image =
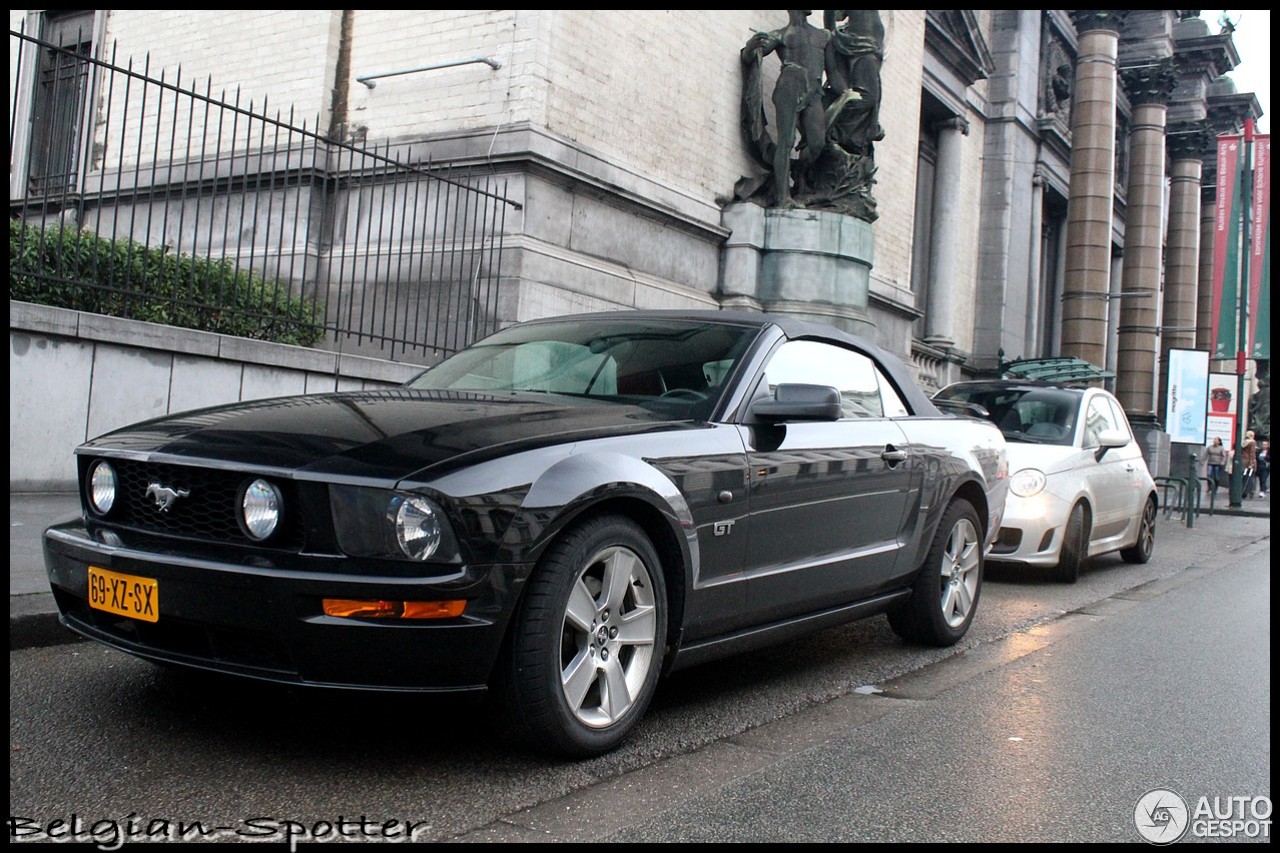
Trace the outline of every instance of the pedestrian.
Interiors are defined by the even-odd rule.
[[[1220,437],[1215,437],[1206,450],[1206,473],[1209,483],[1206,488],[1207,494],[1214,495],[1221,484],[1226,462],[1226,450]]]
[[[1254,431],[1250,430],[1245,432],[1245,437],[1240,448],[1240,453],[1242,468],[1242,486],[1241,497],[1246,498],[1252,498],[1256,478],[1257,444]]]
[[[1256,467],[1259,492],[1259,497],[1266,497],[1269,481],[1269,440],[1263,439],[1259,444]]]

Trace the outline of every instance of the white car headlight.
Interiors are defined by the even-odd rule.
[[[267,539],[276,529],[279,522],[283,503],[281,493],[277,487],[265,480],[259,479],[247,485],[242,498],[242,518],[245,530],[252,539],[259,541]]]
[[[1032,468],[1018,470],[1010,479],[1010,491],[1017,496],[1027,498],[1037,495],[1045,488],[1046,482],[1045,474],[1040,470]]]

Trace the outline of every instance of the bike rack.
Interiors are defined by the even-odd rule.
[[[1198,454],[1190,453],[1188,461],[1188,476],[1183,478],[1175,477],[1157,477],[1153,478],[1157,485],[1163,489],[1164,506],[1166,519],[1170,518],[1174,512],[1185,518],[1187,528],[1194,528],[1194,519],[1201,511],[1201,483],[1212,486],[1210,493],[1210,514],[1213,514],[1213,509],[1216,498],[1216,485],[1207,477],[1196,476]],[[1170,491],[1175,492],[1175,499],[1170,500]]]
[[[1180,518],[1185,511],[1185,500],[1186,482],[1184,478],[1164,477],[1155,477],[1154,481],[1161,490],[1161,502],[1166,520],[1172,517],[1176,511]]]
[[[1195,477],[1182,478],[1176,477],[1154,477],[1154,481],[1161,490],[1161,500],[1166,520],[1176,515],[1185,520],[1188,528],[1194,527],[1194,518],[1201,513],[1201,482],[1209,483],[1209,478]],[[1211,514],[1215,496],[1211,494],[1210,500]]]
[[[1198,482],[1197,487],[1197,495],[1199,495],[1199,483],[1203,483],[1209,496],[1209,503],[1208,513],[1211,517],[1215,514],[1216,494],[1219,487],[1216,481],[1212,478],[1206,476],[1196,478]]]

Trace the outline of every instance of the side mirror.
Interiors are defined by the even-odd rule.
[[[1098,435],[1098,441],[1099,445],[1094,457],[1098,460],[1102,460],[1101,459],[1109,449],[1123,447],[1129,444],[1130,440],[1127,434],[1120,430],[1103,430]]]
[[[756,419],[771,422],[794,421],[836,421],[841,417],[841,394],[835,387],[795,383],[785,383],[777,386],[773,397],[757,399],[750,407],[750,414]]]

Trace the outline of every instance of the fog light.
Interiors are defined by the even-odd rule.
[[[1028,519],[1041,519],[1045,518],[1049,510],[1048,504],[1043,497],[1038,497],[1029,499],[1023,499],[1022,506],[1021,517]]]
[[[265,540],[274,532],[279,522],[282,503],[281,493],[274,485],[259,478],[248,485],[242,499],[242,518],[245,530],[250,537],[258,541]]]
[[[107,461],[99,461],[92,467],[89,477],[88,497],[91,509],[98,515],[106,515],[113,508],[117,487],[117,476],[112,466]]]
[[[325,598],[323,602],[323,612],[328,616],[413,619],[427,619],[450,618],[461,615],[466,605],[466,600],[434,601],[404,601],[382,600],[334,599]]]

